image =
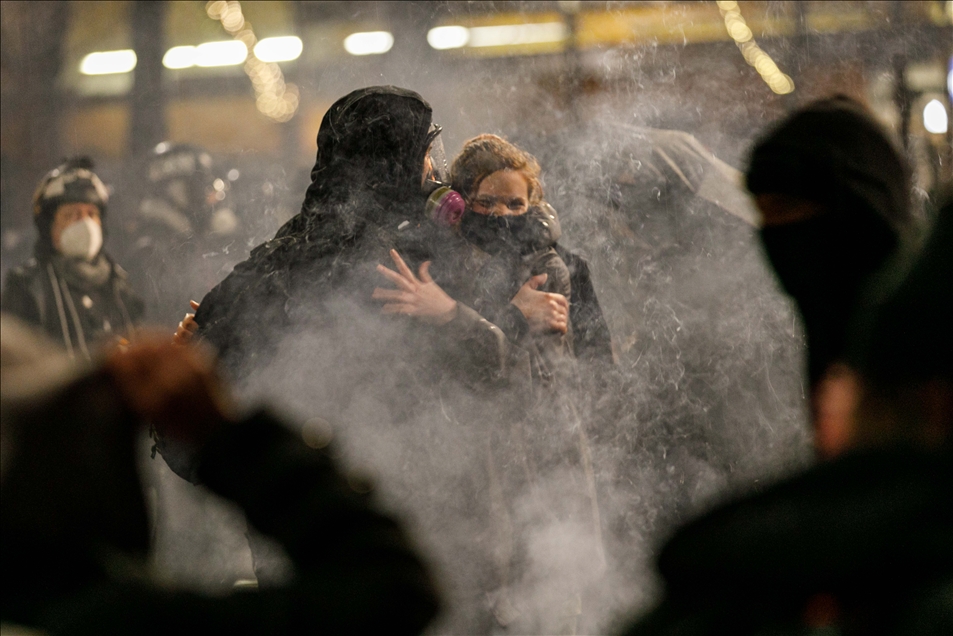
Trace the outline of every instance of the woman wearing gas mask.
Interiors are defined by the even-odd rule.
[[[69,160],[44,176],[33,198],[34,221],[39,234],[35,247],[35,258],[8,273],[0,309],[39,327],[64,346],[71,357],[89,360],[106,340],[130,338],[143,314],[143,303],[128,284],[125,273],[103,249],[104,237],[103,223],[108,199],[107,188],[92,170],[93,162],[85,156]]]
[[[430,217],[454,236],[443,241],[445,257],[434,262],[434,280],[425,262],[417,277],[396,253],[391,254],[398,271],[379,266],[378,270],[397,289],[375,289],[374,298],[384,302],[383,312],[410,315],[437,325],[453,321],[457,311],[474,311],[501,330],[511,347],[525,353],[530,364],[531,383],[513,383],[516,377],[507,378],[511,389],[493,395],[498,404],[512,401],[522,407],[498,412],[488,405],[468,424],[483,431],[486,459],[485,472],[495,575],[488,582],[487,599],[498,624],[523,633],[576,633],[586,586],[600,576],[604,562],[599,515],[588,437],[575,404],[582,394],[574,346],[576,333],[587,356],[611,360],[611,342],[583,259],[556,245],[561,233],[555,210],[544,201],[538,163],[530,154],[496,135],[486,134],[467,141],[450,169],[453,191],[460,199],[452,215],[448,199],[433,206]],[[565,545],[540,547],[541,537],[551,533],[570,538]],[[546,581],[545,602],[538,597],[541,575]],[[568,299],[572,298],[578,310],[571,313]],[[572,322],[578,316],[580,329]]]

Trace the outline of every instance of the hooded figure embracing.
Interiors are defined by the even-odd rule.
[[[452,310],[426,321],[384,311],[372,295],[382,279],[377,267],[397,251],[415,271],[429,260],[438,282],[461,239],[426,217],[426,201],[443,161],[430,150],[440,144],[430,105],[414,92],[394,87],[370,87],[353,92],[334,103],[323,119],[317,138],[318,154],[301,212],[282,227],[273,239],[260,246],[202,300],[197,313],[198,337],[216,347],[226,369],[250,395],[268,395],[298,412],[307,423],[302,435],[319,448],[336,436],[352,462],[378,481],[384,498],[406,510],[433,551],[454,614],[447,618],[453,631],[484,631],[490,618],[483,599],[491,573],[489,515],[483,447],[485,423],[518,418],[519,401],[512,398],[531,377],[528,355],[510,344],[501,330],[468,307],[444,297]],[[355,479],[354,488],[371,488],[367,481]]]

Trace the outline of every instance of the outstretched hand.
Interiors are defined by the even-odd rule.
[[[419,277],[415,275],[395,250],[391,250],[390,254],[396,266],[397,272],[382,265],[377,266],[378,272],[396,285],[397,289],[374,288],[372,299],[383,301],[382,313],[409,315],[439,326],[453,320],[457,312],[457,302],[445,293],[433,280],[429,273],[430,261],[424,262],[419,269]]]
[[[198,323],[194,320],[195,313],[187,313],[181,322],[179,323],[172,340],[173,344],[184,346],[190,344],[194,336],[198,329]],[[190,299],[190,306],[193,311],[197,311],[199,307],[199,303]]]
[[[541,274],[532,277],[523,285],[511,301],[521,312],[529,324],[531,333],[535,334],[553,332],[566,333],[568,328],[568,318],[569,302],[562,294],[537,291],[538,287],[544,284],[548,278],[548,274]]]

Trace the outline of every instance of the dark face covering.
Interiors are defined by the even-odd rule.
[[[503,253],[520,253],[520,243],[518,237],[526,232],[527,224],[525,215],[513,216],[500,216],[480,214],[468,209],[461,218],[460,229],[462,234],[467,240],[486,252],[495,255]]]
[[[865,215],[846,212],[829,212],[801,222],[763,228],[760,235],[766,254],[783,288],[796,302],[803,317],[809,345],[809,373],[812,384],[819,379],[828,365],[843,355],[848,324],[854,305],[861,296],[868,278],[886,258],[895,246],[896,240],[886,224],[870,214]]]
[[[465,212],[460,223],[460,230],[464,238],[484,251],[494,255],[508,253],[516,255],[527,254],[551,246],[560,237],[554,211],[544,203],[542,207],[534,206],[523,215],[499,216],[479,214],[470,209]]]

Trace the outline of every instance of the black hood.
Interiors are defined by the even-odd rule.
[[[318,153],[311,174],[312,182],[307,191],[301,212],[305,216],[350,201],[360,200],[365,212],[387,214],[388,205],[381,205],[381,210],[366,210],[367,203],[400,203],[420,197],[422,172],[432,118],[432,108],[417,92],[391,86],[378,86],[356,90],[335,102],[324,116],[317,137]]]
[[[774,193],[792,195],[827,204],[836,212],[857,211],[879,218],[895,233],[903,234],[911,227],[912,219],[909,202],[909,170],[902,156],[880,124],[876,122],[861,104],[843,95],[812,103],[786,119],[759,140],[752,152],[746,177],[747,187],[753,194]]]

